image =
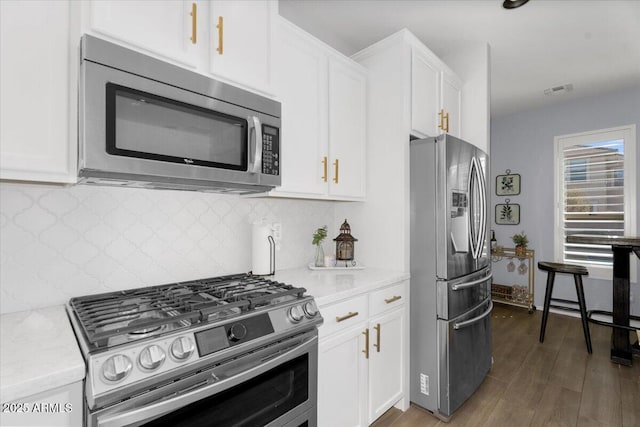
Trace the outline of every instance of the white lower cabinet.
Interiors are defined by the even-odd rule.
[[[330,338],[320,342],[319,349],[318,404],[318,426],[368,426],[365,409],[367,393],[368,363],[363,353],[364,343],[363,333],[366,329],[366,323],[361,323],[358,327],[352,328],[345,332],[336,334]]]
[[[320,329],[318,382],[318,426],[323,427],[339,426],[343,427],[366,426],[372,423],[394,405],[402,407],[408,402],[407,373],[408,367],[407,292],[408,282],[403,282],[319,308],[325,322]]]
[[[405,342],[406,330],[405,323],[406,311],[403,307],[370,320],[369,326],[370,336],[369,373],[369,388],[368,392],[369,400],[368,404],[369,410],[369,423],[373,422],[403,397]]]

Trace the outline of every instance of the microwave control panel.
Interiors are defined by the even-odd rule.
[[[263,125],[262,128],[263,147],[262,162],[262,173],[269,175],[279,175],[280,165],[280,158],[279,129],[268,125]]]

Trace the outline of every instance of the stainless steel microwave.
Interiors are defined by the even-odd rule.
[[[268,191],[279,185],[281,168],[280,147],[281,106],[278,102],[89,35],[84,35],[81,41],[81,54],[79,100],[79,183],[237,193],[255,193]]]

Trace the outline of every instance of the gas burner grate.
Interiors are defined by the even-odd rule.
[[[96,348],[108,347],[121,341],[138,339],[221,319],[235,316],[271,305],[276,305],[288,299],[301,298],[307,290],[256,276],[240,274],[109,293],[75,298],[70,299],[69,304],[78,321],[89,344]]]

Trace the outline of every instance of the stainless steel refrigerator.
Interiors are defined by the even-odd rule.
[[[410,141],[410,228],[411,307],[410,392],[411,401],[446,420],[470,397],[483,381],[492,364],[491,313],[491,266],[487,238],[487,177],[488,156],[481,150],[466,142],[448,135]]]

